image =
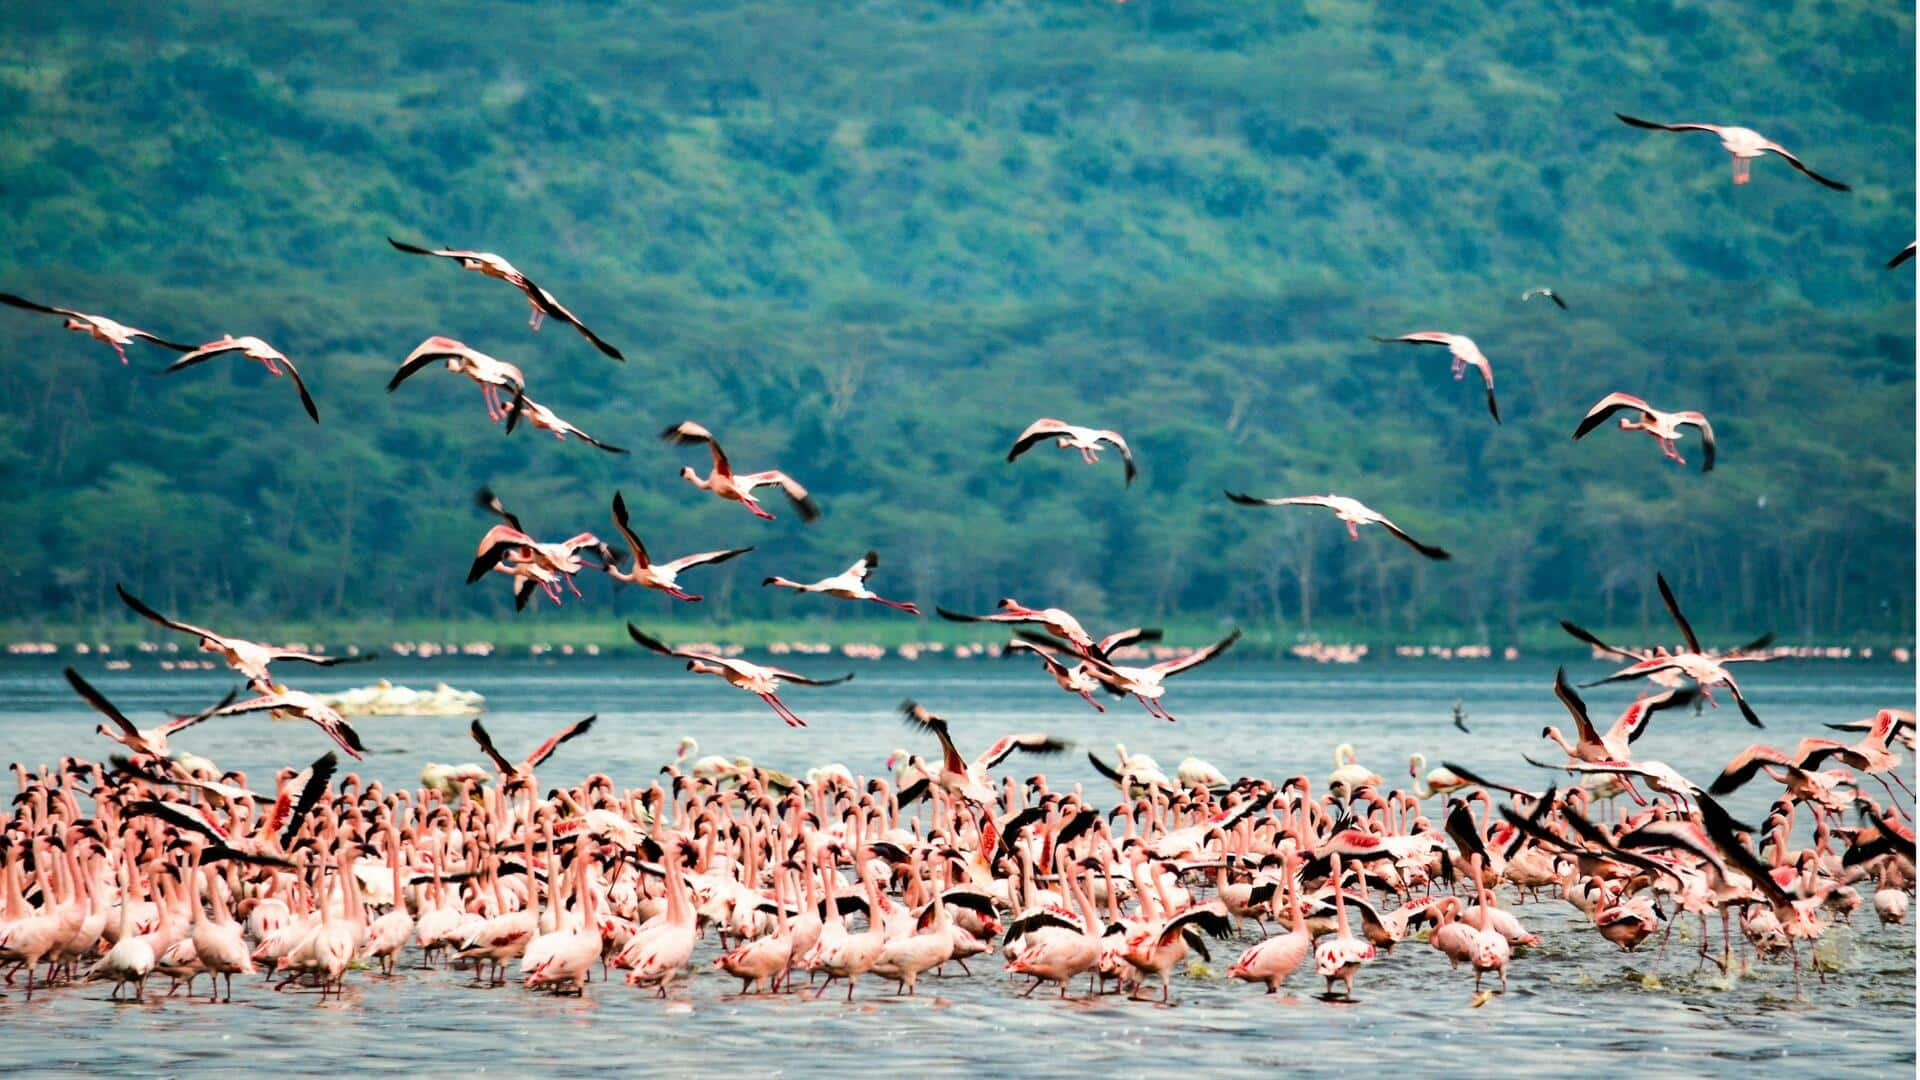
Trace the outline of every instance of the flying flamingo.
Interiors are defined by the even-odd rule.
[[[687,660],[687,670],[717,676],[731,685],[761,697],[789,726],[804,727],[806,723],[792,712],[776,694],[782,681],[809,686],[829,686],[851,681],[852,673],[838,679],[822,680],[810,679],[780,668],[755,664],[742,660],[696,650],[677,649],[647,635],[629,621],[627,628],[629,635],[641,646],[661,655]]]
[[[186,354],[162,370],[161,374],[169,374],[219,356],[237,354],[261,362],[271,376],[282,375],[281,365],[295,386],[305,410],[314,422],[319,423],[317,408],[297,368],[289,358],[260,338],[253,336],[234,337],[228,334],[217,340],[186,350]]]
[[[619,361],[625,361],[621,352],[600,338],[549,292],[532,281],[503,257],[493,253],[458,249],[430,249],[400,242],[389,237],[389,243],[398,250],[413,254],[451,259],[465,268],[508,283],[523,292],[531,308],[530,327],[537,332],[544,316],[551,316],[571,325],[605,355]]]
[[[112,346],[124,365],[129,362],[123,346],[135,340],[143,340],[177,352],[190,352],[194,347],[169,341],[146,331],[125,325],[104,316],[89,314],[68,309],[45,306],[11,294],[0,293],[0,303],[30,311],[63,317],[67,329],[84,333],[93,338]]]
[[[679,587],[678,576],[682,572],[696,566],[719,564],[754,550],[750,547],[697,553],[666,562],[652,562],[639,537],[632,531],[628,510],[621,492],[616,491],[613,497],[612,512],[614,523],[628,545],[633,560],[632,569],[619,570],[617,552],[602,544],[601,554],[607,573],[616,580],[661,591],[681,601],[696,602],[702,600],[701,596],[688,593]]]
[[[1086,658],[1083,667],[1113,693],[1135,696],[1151,715],[1171,722],[1176,720],[1160,702],[1165,690],[1165,680],[1212,660],[1229,649],[1242,635],[1236,628],[1229,636],[1206,647],[1176,658],[1141,667],[1120,665],[1091,657]],[[1027,631],[1015,631],[1021,638],[1035,644],[1058,649],[1065,647],[1062,643]]]
[[[873,593],[866,585],[866,579],[879,564],[878,552],[870,550],[860,560],[841,573],[810,584],[798,582],[779,576],[769,576],[763,580],[763,586],[775,586],[803,593],[819,593],[842,599],[870,601],[915,615],[921,615],[920,610],[912,603],[885,599]]]
[[[1418,541],[1383,515],[1352,498],[1331,494],[1262,499],[1226,490],[1225,495],[1230,501],[1246,506],[1284,506],[1299,505],[1324,507],[1332,510],[1337,519],[1345,523],[1351,540],[1358,540],[1358,530],[1361,525],[1378,524],[1423,555],[1431,559],[1446,560],[1451,558],[1450,554],[1441,548],[1426,545]]]
[[[496,749],[488,733],[478,718],[470,723],[470,734],[482,751],[494,764],[502,777],[502,792],[533,787],[533,770],[550,758],[560,745],[589,731],[597,718],[597,713],[572,724],[549,737],[519,763],[511,763]]]
[[[250,683],[263,684],[272,682],[268,664],[281,661],[308,663],[324,667],[375,659],[378,653],[350,656],[325,656],[299,650],[287,649],[220,634],[214,631],[167,617],[147,605],[116,583],[115,589],[121,600],[137,614],[163,627],[197,637],[203,651],[219,654],[231,669],[243,675]]]
[[[258,696],[215,709],[212,716],[229,716],[264,711],[277,715],[306,720],[315,724],[352,757],[359,759],[364,756],[365,748],[353,727],[334,709],[312,694],[287,688],[273,683]]]
[[[985,615],[967,615],[936,607],[936,612],[944,619],[957,622],[983,622],[1015,625],[1038,624],[1048,633],[1071,644],[1070,652],[1076,652],[1083,656],[1104,657],[1111,651],[1135,643],[1160,640],[1162,632],[1156,629],[1130,628],[1096,641],[1072,614],[1055,606],[1036,610],[1009,596],[998,601],[999,612]]]
[[[1021,434],[1008,452],[1006,459],[1010,463],[1038,444],[1052,438],[1060,448],[1078,450],[1086,464],[1097,464],[1100,447],[1103,442],[1117,448],[1123,458],[1125,483],[1129,487],[1138,473],[1131,450],[1122,436],[1116,431],[1076,426],[1052,418],[1042,418],[1029,425]]]
[[[758,517],[772,521],[774,515],[762,509],[753,492],[759,487],[778,486],[789,497],[804,521],[812,521],[820,517],[820,510],[805,488],[782,471],[776,470],[736,475],[717,441],[707,429],[692,421],[684,421],[662,432],[663,439],[676,445],[704,444],[709,448],[713,463],[712,471],[703,479],[690,467],[683,467],[680,475],[696,487],[722,498],[740,502]]]
[[[1704,453],[1702,472],[1710,471],[1714,465],[1716,444],[1712,427],[1704,414],[1696,411],[1666,412],[1655,409],[1638,397],[1619,392],[1613,392],[1605,396],[1590,409],[1574,433],[1573,438],[1577,442],[1615,413],[1625,410],[1638,411],[1638,419],[1622,417],[1619,422],[1619,429],[1645,431],[1658,442],[1665,458],[1684,465],[1686,460],[1679,454],[1675,442],[1684,435],[1679,429],[1685,425],[1699,429]]]
[[[210,718],[219,709],[231,703],[236,695],[231,693],[214,708],[175,718],[167,723],[144,729],[138,728],[118,708],[71,667],[66,667],[64,674],[70,685],[89,705],[112,721],[116,728],[99,725],[97,732],[114,740],[135,753],[164,759],[169,757],[168,736]]]
[[[1643,696],[1628,707],[1605,733],[1599,732],[1592,723],[1584,701],[1567,681],[1563,667],[1557,670],[1554,687],[1556,695],[1575,721],[1577,742],[1569,744],[1556,727],[1549,725],[1542,730],[1541,737],[1549,739],[1561,747],[1570,759],[1595,762],[1632,760],[1630,745],[1644,733],[1654,713],[1665,709],[1686,707],[1696,698],[1697,691],[1690,689],[1669,689],[1650,697]]]
[[[1636,662],[1588,686],[1642,677],[1659,680],[1662,676],[1676,674],[1692,681],[1702,690],[1707,701],[1713,705],[1711,689],[1724,684],[1735,700],[1743,716],[1754,727],[1764,727],[1726,666],[1733,662],[1762,662],[1768,657],[1745,654],[1763,647],[1772,639],[1771,633],[1730,654],[1712,654],[1704,651],[1662,573],[1656,573],[1656,580],[1663,601],[1681,632],[1687,647],[1685,652],[1669,653],[1663,649],[1654,653],[1641,653],[1608,645],[1589,632],[1563,619],[1561,624],[1572,636],[1603,651],[1631,659]]]
[[[1471,366],[1478,370],[1483,380],[1489,410],[1498,425],[1500,421],[1494,387],[1494,377],[1490,363],[1472,339],[1463,335],[1430,331],[1422,331],[1387,337],[1374,336],[1372,340],[1381,343],[1398,343],[1414,345],[1433,345],[1447,348],[1453,360],[1452,372],[1456,380],[1464,379],[1466,367]]]
[[[1821,184],[1835,190],[1850,191],[1849,186],[1816,173],[1783,147],[1748,128],[1697,123],[1663,124],[1635,118],[1616,112],[1615,116],[1624,123],[1638,128],[1674,132],[1705,131],[1717,135],[1724,149],[1733,156],[1733,183],[1739,185],[1749,183],[1752,160],[1769,153],[1777,154],[1795,168]]]
[[[480,386],[490,422],[497,421],[508,415],[500,400],[500,392],[505,389],[519,395],[525,389],[524,373],[517,366],[501,361],[453,339],[436,335],[426,339],[410,353],[385,387],[390,394],[405,380],[436,361],[444,361],[447,371],[467,376]]]
[[[550,432],[563,441],[570,435],[575,437],[606,452],[625,455],[629,450],[598,441],[570,422],[561,418],[550,409],[527,396],[523,387],[516,390],[513,400],[506,410],[506,433],[511,434],[523,415],[532,426]]]
[[[1057,754],[1069,747],[1066,742],[1041,732],[1031,732],[1006,735],[997,740],[970,762],[961,756],[952,740],[947,720],[910,699],[899,707],[910,724],[933,734],[942,747],[942,764],[938,771],[929,770],[933,783],[964,799],[991,805],[997,796],[988,772],[1017,751],[1042,756]]]
[[[1100,688],[1101,684],[1078,663],[1071,668],[1057,658],[1053,650],[1036,645],[1031,642],[1016,640],[1006,646],[1005,655],[1023,651],[1038,656],[1048,672],[1063,690],[1079,695],[1100,713],[1105,713],[1105,706],[1093,697],[1093,691]]]

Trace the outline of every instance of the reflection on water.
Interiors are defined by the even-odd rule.
[[[1648,980],[1653,954],[1621,955],[1565,904],[1553,900],[1514,909],[1543,944],[1515,953],[1510,994],[1472,1008],[1472,978],[1413,940],[1361,972],[1354,1006],[1317,1001],[1320,981],[1298,972],[1280,998],[1219,976],[1254,932],[1215,947],[1210,972],[1175,980],[1176,1005],[1015,996],[1023,987],[982,956],[969,977],[923,980],[921,997],[895,999],[872,977],[855,1000],[736,996],[738,983],[711,970],[717,940],[701,942],[691,983],[666,1002],[620,985],[594,983],[579,1000],[473,986],[463,972],[418,969],[417,951],[392,980],[358,971],[339,1004],[245,980],[232,1007],[151,994],[147,1004],[112,1004],[103,985],[0,1000],[0,1073],[320,1072],[410,1067],[431,1073],[729,1070],[799,1076],[867,1067],[1029,1075],[1405,1068],[1430,1073],[1698,1075],[1723,1060],[1746,1075],[1804,1074],[1811,1054],[1823,1073],[1911,1074],[1915,1058],[1914,931],[1877,926],[1869,909],[1830,930],[1820,949],[1839,969],[1822,983],[1808,971],[1805,1000],[1795,1001],[1790,968],[1766,964],[1729,980],[1711,965],[1696,973],[1697,925],[1680,922],[1658,981]],[[602,769],[624,785],[644,784],[689,733],[705,753],[742,754],[789,772],[832,761],[873,776],[896,745],[928,751],[893,711],[910,694],[953,719],[963,752],[1013,729],[1048,731],[1079,743],[1073,756],[1015,764],[1107,792],[1079,750],[1152,752],[1167,768],[1192,753],[1233,774],[1327,776],[1335,744],[1354,743],[1363,763],[1399,782],[1412,752],[1542,787],[1552,777],[1520,761],[1522,751],[1547,759],[1540,727],[1565,720],[1550,691],[1552,668],[1535,663],[1380,663],[1337,669],[1288,663],[1225,662],[1182,677],[1166,699],[1180,723],[1156,722],[1125,701],[1098,715],[1035,671],[994,661],[866,663],[808,656],[807,673],[858,672],[853,684],[788,695],[811,728],[790,731],[750,697],[651,659],[387,662],[353,671],[296,672],[301,689],[334,689],[384,676],[422,689],[441,679],[488,695],[487,725],[504,747],[531,746],[563,720],[598,711],[602,720],[590,736],[563,747],[542,773],[555,781]],[[1782,746],[1881,708],[1914,706],[1911,668],[1779,664],[1740,673],[1768,730],[1752,731],[1732,708],[1658,717],[1634,750],[1703,781],[1754,739]],[[0,756],[29,764],[112,749],[48,661],[0,663]],[[414,783],[422,763],[478,760],[463,718],[361,720],[370,755],[356,770],[391,785]],[[311,725],[228,719],[177,736],[179,746],[265,779],[277,765],[316,758],[329,744]],[[139,723],[210,701],[230,685],[222,674],[167,674],[137,660],[131,672],[83,671]],[[1610,718],[1634,696],[1633,687],[1591,690],[1595,718]],[[1768,786],[1756,782],[1732,802],[1736,814],[1763,814]],[[1452,728],[1454,700],[1464,698],[1471,735]]]

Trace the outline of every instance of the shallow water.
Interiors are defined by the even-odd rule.
[[[1320,981],[1298,972],[1279,999],[1219,976],[1255,931],[1214,947],[1213,974],[1175,979],[1176,1005],[1015,997],[1025,987],[982,957],[972,978],[930,979],[917,999],[891,999],[878,978],[863,982],[856,1000],[742,997],[709,965],[719,949],[711,936],[697,950],[694,980],[665,1002],[614,982],[572,1000],[470,985],[464,973],[404,967],[392,980],[356,972],[341,1003],[236,982],[234,1006],[155,997],[140,1006],[109,1003],[104,986],[0,998],[0,1073],[175,1073],[413,1069],[441,1073],[738,1070],[803,1076],[864,1067],[1034,1075],[1138,1075],[1182,1067],[1217,1072],[1401,1068],[1480,1075],[1631,1069],[1645,1076],[1805,1072],[1811,1058],[1822,1073],[1912,1074],[1915,1057],[1914,930],[1878,927],[1868,910],[1820,944],[1842,969],[1821,984],[1810,971],[1798,1002],[1787,965],[1759,965],[1729,980],[1711,966],[1696,976],[1692,925],[1679,925],[1657,988],[1640,984],[1653,953],[1621,955],[1563,902],[1517,908],[1543,945],[1515,956],[1508,995],[1471,1008],[1472,981],[1423,944],[1410,941],[1361,972],[1355,1005],[1317,1001]],[[1554,776],[1524,764],[1520,752],[1554,760],[1540,727],[1567,721],[1551,693],[1551,667],[1534,662],[1378,662],[1349,667],[1227,660],[1180,677],[1166,702],[1181,722],[1170,726],[1121,701],[1101,717],[1024,660],[869,662],[793,656],[786,665],[814,676],[856,671],[854,683],[785,695],[811,728],[788,730],[755,699],[652,658],[390,661],[342,671],[289,671],[303,689],[334,689],[383,677],[424,690],[440,679],[488,695],[487,727],[510,758],[588,711],[602,717],[591,735],[562,747],[541,773],[551,783],[601,769],[622,785],[643,784],[691,733],[704,753],[741,754],[791,773],[831,760],[873,776],[891,748],[932,749],[899,722],[896,705],[911,696],[949,717],[966,754],[1010,730],[1044,730],[1076,741],[1071,756],[1009,761],[1014,776],[1044,770],[1055,784],[1080,781],[1103,800],[1111,790],[1084,761],[1087,748],[1110,760],[1116,740],[1172,766],[1194,753],[1231,775],[1310,776],[1321,786],[1341,741],[1390,782],[1405,782],[1408,754],[1456,761],[1496,778],[1541,787]],[[1662,713],[1634,749],[1704,783],[1754,738],[1782,747],[1883,707],[1914,707],[1913,669],[1886,664],[1781,664],[1742,669],[1742,682],[1769,729],[1753,732],[1730,706],[1695,716]],[[0,757],[34,764],[112,749],[50,661],[0,663]],[[331,745],[311,725],[224,719],[179,735],[176,744],[267,783],[275,766],[314,759]],[[462,718],[359,720],[370,754],[356,771],[390,784],[414,784],[422,763],[479,760]],[[151,657],[120,673],[83,663],[82,671],[139,723],[205,704],[232,684],[223,673],[162,673]],[[1597,723],[1609,721],[1636,691],[1608,686],[1588,692]],[[1742,817],[1763,814],[1771,786],[1758,780],[1730,803]],[[1451,727],[1454,700],[1465,701],[1471,735]],[[1580,663],[1575,678],[1598,677],[1601,665]]]

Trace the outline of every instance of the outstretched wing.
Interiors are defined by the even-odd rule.
[[[634,554],[636,565],[642,567],[650,565],[650,560],[644,545],[631,528],[628,508],[620,491],[616,490],[612,503],[612,516],[617,528]]]
[[[1371,339],[1378,343],[1399,343],[1415,345],[1437,345],[1451,348],[1456,335],[1442,332],[1416,332],[1390,337],[1370,335]]]
[[[549,315],[569,324],[606,356],[624,363],[624,357],[619,350],[602,339],[590,329],[573,313],[561,304],[549,291],[522,276],[527,294]]]
[[[1422,543],[1388,519],[1380,517],[1378,523],[1390,533],[1429,559],[1440,560],[1450,560],[1451,555],[1444,549]]]
[[[1106,636],[1096,643],[1095,651],[1102,656],[1108,655],[1115,650],[1138,643],[1158,641],[1163,638],[1163,631],[1157,628],[1148,628],[1134,627],[1121,630]]]
[[[968,765],[952,742],[947,721],[909,698],[901,703],[900,710],[902,714],[911,725],[934,734],[943,749],[944,767],[947,771],[965,775]]]
[[[1664,124],[1640,119],[1616,112],[1615,116],[1624,123],[1643,129],[1668,131],[1673,132],[1704,131],[1718,133],[1722,130],[1719,126],[1699,123]]]
[[[1656,572],[1657,585],[1662,599],[1681,632],[1690,652],[1699,653],[1703,651],[1690,624],[1681,611],[1676,599],[1663,573]]]
[[[1677,424],[1694,426],[1700,432],[1703,450],[1703,461],[1702,472],[1711,471],[1714,465],[1716,454],[1716,442],[1713,430],[1705,415],[1696,411],[1687,411],[1676,415]]]
[[[691,659],[713,659],[705,654],[675,649],[658,639],[650,636],[641,631],[631,622],[627,622],[627,629],[630,637],[641,646],[664,656]]]
[[[283,356],[281,362],[296,388],[304,409],[315,423],[320,422],[317,407],[303,379],[293,362]]]
[[[245,351],[245,346],[233,340],[222,340],[201,345],[192,349],[162,370],[160,374],[170,374],[190,366],[196,365],[216,357],[229,353]]]
[[[1034,446],[1050,438],[1056,438],[1064,435],[1068,426],[1065,422],[1051,418],[1042,418],[1029,425],[1018,437],[1006,456],[1006,461],[1011,462]]]
[[[1243,633],[1237,627],[1229,636],[1205,648],[1181,657],[1151,665],[1149,669],[1159,672],[1162,677],[1170,677],[1210,661],[1223,653],[1238,641]]]
[[[169,618],[159,613],[132,595],[117,582],[114,589],[123,602],[136,613],[149,620],[170,629],[194,635],[205,640],[214,641],[222,640],[220,635],[208,629]]]
[[[123,713],[90,684],[72,667],[66,667],[64,671],[65,678],[87,703],[105,716],[130,737],[140,738],[140,731]]]
[[[703,444],[709,448],[715,469],[720,475],[732,476],[730,463],[712,434],[700,424],[689,420],[662,430],[661,439],[680,446]]]
[[[476,718],[470,724],[470,734],[484,753],[494,764],[497,770],[504,776],[513,776],[516,770],[498,751],[480,720]]]
[[[1584,701],[1567,681],[1563,666],[1556,670],[1554,686],[1555,694],[1576,722],[1581,743],[1589,745],[1598,745],[1601,741],[1600,735],[1592,723]]]
[[[864,583],[869,574],[878,566],[879,558],[876,550],[869,550],[861,559],[846,570],[845,575],[851,577],[856,581]]]
[[[1798,170],[1828,188],[1840,191],[1851,191],[1850,186],[1819,174],[1807,166],[1796,156],[1777,144],[1769,142],[1764,149],[1781,157]]]
[[[77,318],[84,318],[83,314],[71,310],[47,306],[30,301],[16,295],[5,293],[0,293],[0,303],[19,308],[44,314]]]
[[[280,846],[285,849],[298,833],[305,818],[329,788],[331,779],[338,766],[338,756],[330,750],[309,767],[306,782],[285,816],[285,821],[279,837]]]
[[[1004,736],[995,742],[976,759],[976,764],[989,769],[997,766],[1016,751],[1043,756],[1057,754],[1068,748],[1071,744],[1043,733],[1021,733]]]
[[[595,713],[571,725],[547,739],[527,758],[526,765],[530,768],[537,767],[550,757],[560,744],[588,732],[598,717]]]
[[[1648,412],[1650,408],[1645,401],[1635,396],[1620,392],[1611,392],[1591,407],[1578,426],[1572,437],[1576,442],[1588,434],[1617,412],[1626,409]]]
[[[735,477],[737,483],[747,490],[765,486],[779,486],[795,506],[803,521],[812,522],[822,515],[817,503],[813,500],[805,488],[782,471],[771,470]]]
[[[671,561],[663,565],[676,572],[700,565],[710,565],[724,562],[753,551],[753,546],[736,549],[729,549],[691,554]]]

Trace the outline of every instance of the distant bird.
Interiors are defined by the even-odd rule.
[[[1471,733],[1467,727],[1465,721],[1469,717],[1462,700],[1456,700],[1452,709],[1452,725],[1464,733]]]
[[[1616,117],[1624,123],[1638,128],[1676,132],[1702,131],[1711,132],[1719,138],[1724,149],[1733,155],[1733,183],[1737,185],[1749,183],[1752,160],[1768,153],[1777,154],[1794,167],[1822,185],[1841,191],[1851,191],[1849,186],[1816,173],[1783,147],[1748,128],[1695,123],[1665,124],[1635,118],[1616,112]]]
[[[525,389],[524,373],[517,366],[503,362],[453,339],[436,335],[425,340],[408,355],[387,385],[386,390],[391,393],[405,380],[436,361],[444,361],[448,372],[465,375],[480,385],[490,421],[497,421],[508,415],[500,399],[500,391],[507,390],[519,395]]]
[[[1683,436],[1680,427],[1691,425],[1699,430],[1704,453],[1702,472],[1711,471],[1715,460],[1716,444],[1712,427],[1704,414],[1696,411],[1666,412],[1655,409],[1639,398],[1622,392],[1614,392],[1605,396],[1590,409],[1572,436],[1577,442],[1616,413],[1625,410],[1638,411],[1638,419],[1622,417],[1619,423],[1620,429],[1645,431],[1659,443],[1664,456],[1673,461],[1685,465],[1685,460],[1678,452],[1675,441]]]
[[[259,688],[272,682],[268,664],[281,661],[300,662],[326,667],[374,659],[378,653],[350,656],[325,656],[299,650],[282,648],[226,635],[162,615],[116,583],[116,592],[122,601],[137,614],[163,627],[197,637],[203,651],[219,654],[228,666]]]
[[[692,421],[684,421],[663,431],[660,437],[676,445],[704,444],[709,448],[713,463],[713,470],[703,479],[690,467],[683,467],[680,475],[690,483],[721,498],[740,502],[758,517],[772,521],[774,515],[762,509],[753,492],[759,487],[778,486],[789,497],[804,521],[815,521],[820,515],[819,508],[804,487],[783,472],[776,470],[736,475],[723,451],[708,429]]]
[[[620,561],[613,550],[602,544],[601,556],[606,565],[606,572],[616,580],[662,591],[680,601],[699,602],[702,596],[687,593],[678,586],[678,577],[681,572],[696,566],[717,564],[755,550],[751,547],[704,552],[665,562],[652,562],[644,546],[631,527],[628,510],[622,494],[616,490],[612,504],[612,515],[617,528],[626,541],[633,558],[632,569],[622,571],[616,564]]]
[[[1351,540],[1357,540],[1359,525],[1378,524],[1423,555],[1431,559],[1446,560],[1452,557],[1443,549],[1423,544],[1382,515],[1354,499],[1332,494],[1263,499],[1226,490],[1225,496],[1237,504],[1252,506],[1286,506],[1299,505],[1324,507],[1332,510],[1337,519],[1345,523]]]
[[[537,331],[544,315],[549,315],[571,325],[605,355],[616,360],[625,361],[620,351],[600,338],[549,292],[532,281],[503,257],[493,253],[455,249],[430,249],[400,242],[389,237],[389,243],[398,250],[413,254],[446,258],[456,261],[464,268],[507,282],[523,292],[531,306],[530,327]]]
[[[1131,450],[1121,435],[1116,431],[1076,426],[1052,418],[1042,418],[1027,427],[1020,435],[1008,453],[1006,460],[1011,462],[1039,443],[1052,439],[1060,448],[1078,450],[1086,464],[1097,463],[1101,443],[1107,443],[1118,449],[1123,459],[1126,486],[1130,486],[1138,473]]]
[[[662,655],[687,660],[688,671],[717,676],[735,687],[754,694],[768,704],[789,726],[800,727],[808,726],[776,695],[782,681],[808,686],[828,686],[851,681],[852,673],[837,679],[823,680],[810,679],[786,670],[692,649],[677,649],[647,635],[629,621],[627,628],[630,637],[644,648]]]
[[[866,579],[879,564],[878,552],[870,550],[857,562],[841,573],[810,584],[798,582],[779,576],[768,576],[763,581],[763,586],[775,586],[803,593],[819,593],[843,599],[869,601],[920,616],[921,612],[914,603],[889,600],[875,594],[866,586]]]
[[[1440,332],[1424,331],[1389,337],[1373,336],[1372,340],[1381,343],[1398,343],[1414,345],[1435,345],[1447,348],[1453,360],[1452,372],[1456,380],[1464,379],[1466,367],[1470,365],[1478,370],[1483,379],[1489,411],[1497,423],[1501,423],[1494,388],[1494,377],[1490,363],[1472,339],[1461,335]]]
[[[516,390],[514,398],[506,411],[506,433],[511,434],[523,414],[532,426],[552,433],[563,441],[570,435],[607,452],[617,454],[628,454],[629,450],[598,441],[573,424],[561,418],[550,409],[527,396],[523,385]]]
[[[186,354],[162,370],[161,374],[169,374],[216,357],[237,353],[247,358],[261,362],[269,374],[275,376],[282,374],[281,365],[295,386],[305,410],[314,422],[319,423],[317,408],[298,370],[288,357],[258,337],[246,336],[236,338],[229,334],[217,340],[186,350]]]
[[[1520,298],[1524,302],[1536,296],[1545,296],[1561,309],[1566,310],[1567,306],[1562,297],[1553,289],[1543,286],[1535,286],[1524,291]]]
[[[1896,268],[1914,257],[1916,249],[1916,241],[1911,241],[1902,249],[1885,265],[1887,269]]]
[[[0,303],[30,311],[63,317],[66,329],[88,334],[92,338],[112,346],[124,365],[129,362],[123,346],[135,340],[142,340],[178,352],[189,352],[194,347],[169,341],[149,332],[122,324],[104,316],[88,314],[68,309],[45,306],[11,294],[0,293]]]

